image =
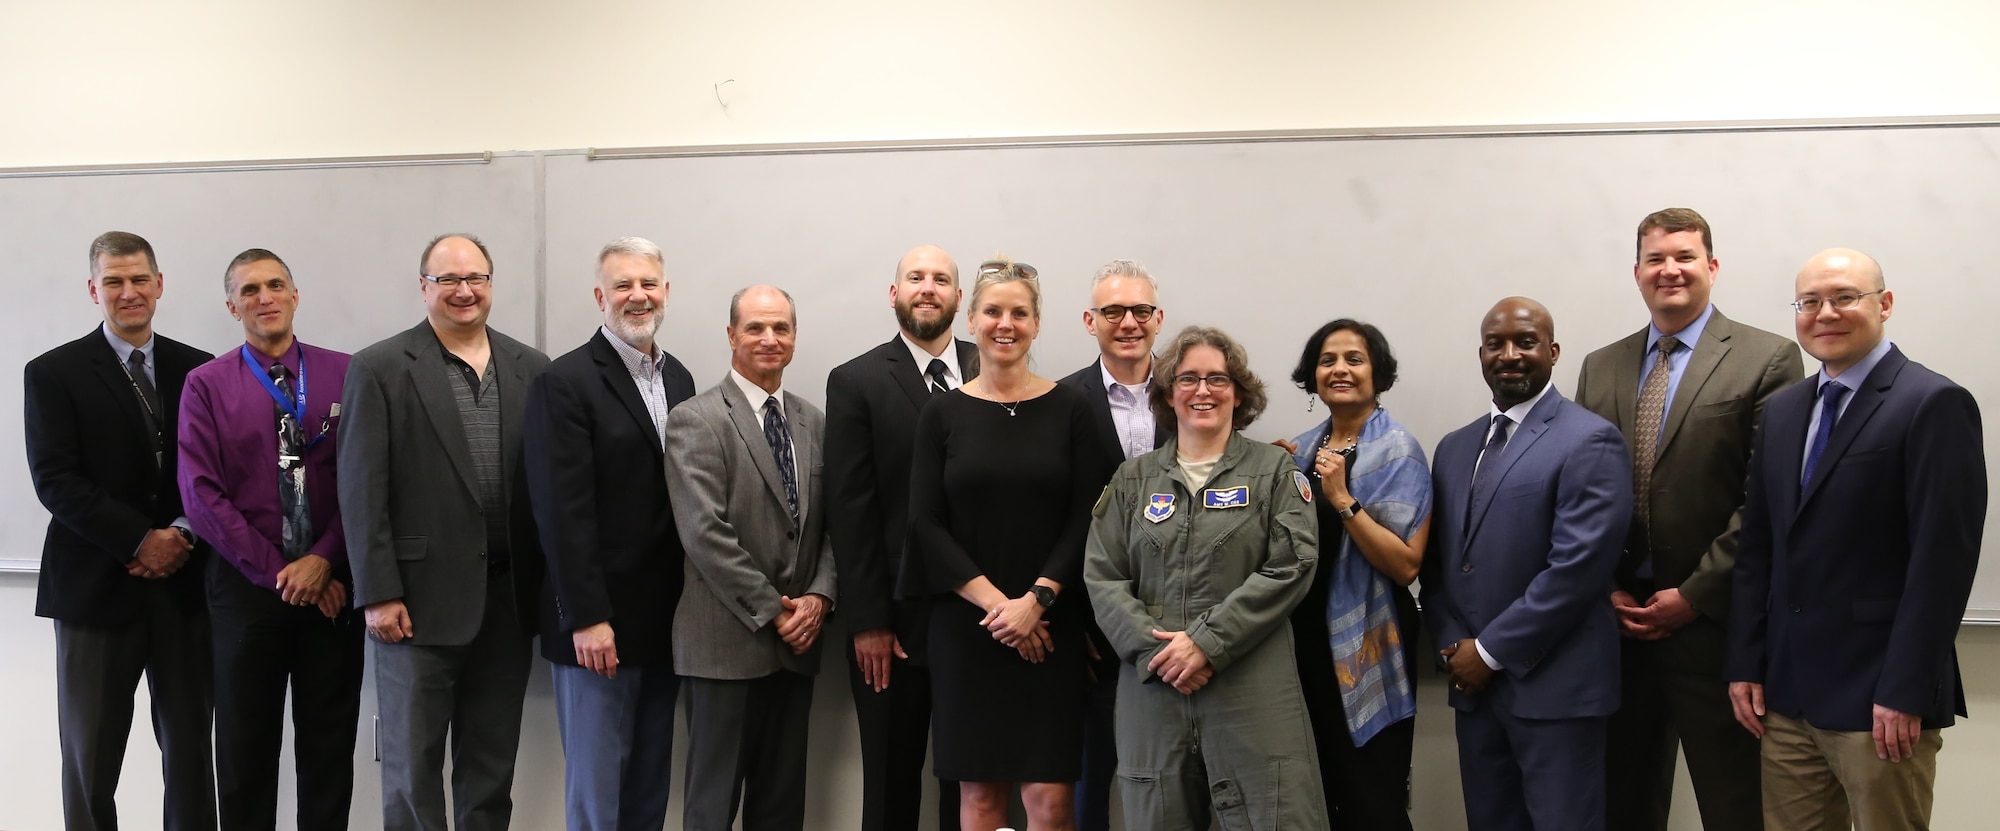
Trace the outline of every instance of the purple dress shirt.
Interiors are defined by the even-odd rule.
[[[282,552],[283,515],[280,502],[276,403],[257,378],[238,350],[233,348],[188,374],[181,405],[179,485],[188,517],[196,533],[253,583],[274,592],[278,573],[288,564]],[[324,433],[324,437],[305,451],[306,492],[315,539],[307,552],[323,557],[338,569],[348,561],[337,499],[336,442],[338,406],[350,355],[302,344],[282,357],[296,388],[301,355],[305,363],[308,403],[301,429],[308,441]],[[268,368],[270,358],[252,348],[252,357]]]

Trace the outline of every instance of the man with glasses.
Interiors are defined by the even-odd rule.
[[[1735,726],[1720,670],[1726,645],[1731,575],[1737,544],[1737,523],[1756,425],[1769,397],[1803,375],[1799,351],[1789,339],[1731,320],[1709,301],[1719,269],[1709,225],[1695,210],[1672,208],[1650,214],[1638,225],[1634,277],[1650,316],[1650,325],[1585,357],[1579,378],[1577,401],[1619,427],[1633,453],[1634,513],[1611,596],[1621,632],[1622,702],[1609,724],[1606,802],[1609,828],[1666,831],[1679,747],[1684,749],[1704,828],[1714,831],[1757,831],[1762,828],[1756,742]]]
[[[65,828],[73,830],[118,828],[115,796],[133,717],[133,694],[143,674],[148,683],[165,787],[163,823],[170,830],[214,828],[216,822],[211,743],[211,630],[201,584],[208,546],[191,532],[175,482],[179,414],[186,375],[213,356],[155,333],[151,324],[165,284],[151,245],[138,235],[113,230],[90,244],[88,291],[105,320],[78,339],[48,351],[25,365],[24,423],[29,470],[37,496],[51,515],[43,547],[35,614],[54,619],[58,726],[61,746],[61,786]]]
[[[339,437],[339,501],[355,580],[354,597],[373,643],[380,717],[384,827],[390,831],[446,828],[443,775],[448,735],[453,773],[452,809],[458,829],[501,829],[511,821],[511,791],[542,565],[520,463],[522,422],[530,381],[549,364],[544,354],[486,326],[494,292],[492,261],[484,245],[470,235],[448,234],[433,239],[420,258],[420,290],[427,309],[426,321],[356,353],[348,371]]]
[[[860,729],[863,768],[862,831],[914,831],[919,825],[923,771],[929,743],[932,689],[926,649],[930,605],[925,597],[894,598],[894,589],[908,526],[911,461],[917,418],[929,400],[974,378],[978,372],[977,348],[950,333],[962,295],[956,263],[940,247],[925,245],[912,249],[899,260],[888,294],[900,332],[889,341],[832,370],[826,385],[828,526],[836,558],[843,617],[850,635],[850,683]],[[939,782],[938,827],[944,831],[958,828],[959,793],[956,782]]]
[[[1083,391],[1095,414],[1099,467],[1092,480],[1108,483],[1120,464],[1161,446],[1167,436],[1157,428],[1147,389],[1153,370],[1153,346],[1165,318],[1158,305],[1156,281],[1143,264],[1121,258],[1101,266],[1093,277],[1091,307],[1083,312],[1083,323],[1101,347],[1099,360],[1060,381]],[[1119,662],[1092,616],[1088,614],[1091,680],[1085,724],[1084,778],[1076,788],[1076,816],[1079,831],[1105,831],[1109,826],[1110,781],[1118,765],[1113,727]]]
[[[225,303],[244,329],[246,343],[189,373],[182,408],[180,490],[193,528],[216,547],[205,574],[213,626],[215,701],[223,716],[215,724],[220,827],[224,830],[273,828],[277,821],[281,745],[289,685],[297,776],[297,828],[346,830],[353,787],[353,758],[363,672],[361,625],[347,604],[349,575],[344,531],[338,511],[334,435],[349,355],[303,344],[293,333],[299,294],[288,267],[275,253],[254,247],[235,256],[224,273]]]
[[[1830,248],[1809,260],[1795,279],[1796,337],[1806,353],[1821,361],[1820,371],[1776,394],[1766,407],[1749,475],[1735,575],[1726,676],[1737,721],[1761,740],[1764,826],[1771,829],[1855,828],[1864,831],[1929,827],[1941,731],[1967,712],[1954,644],[1977,566],[1988,492],[1979,408],[1970,392],[1905,356],[1883,331],[1895,303],[1877,261],[1859,251]]]

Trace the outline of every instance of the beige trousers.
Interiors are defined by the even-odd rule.
[[[1844,831],[1851,826],[1856,831],[1924,831],[1929,828],[1936,774],[1936,756],[1942,745],[1941,730],[1922,730],[1914,755],[1896,763],[1877,758],[1872,733],[1822,730],[1802,720],[1771,713],[1764,717],[1765,734],[1761,743],[1763,809],[1766,831]]]

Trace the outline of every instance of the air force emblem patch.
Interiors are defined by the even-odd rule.
[[[1310,504],[1312,500],[1310,485],[1308,480],[1304,473],[1297,470],[1293,470],[1292,475],[1296,487],[1301,497],[1306,503]]]
[[[1229,488],[1215,488],[1203,490],[1204,508],[1215,509],[1248,507],[1248,485],[1240,485]]]
[[[1175,509],[1175,496],[1171,494],[1152,494],[1144,510],[1144,517],[1155,524],[1170,518]]]

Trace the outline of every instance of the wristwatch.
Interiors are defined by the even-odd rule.
[[[1353,518],[1356,514],[1362,510],[1361,504],[1358,500],[1344,507],[1338,509],[1337,512],[1341,520],[1345,521]]]
[[[1053,607],[1057,598],[1057,594],[1055,590],[1047,586],[1037,584],[1032,587],[1032,591],[1039,605],[1045,609]]]
[[[174,528],[186,543],[191,546],[195,544],[196,540],[194,536],[188,529],[177,526],[169,526]]]

